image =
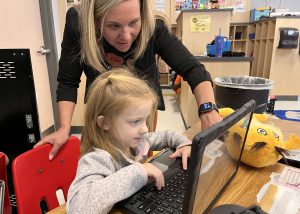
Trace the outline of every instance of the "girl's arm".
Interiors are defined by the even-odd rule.
[[[182,146],[186,144],[191,144],[190,140],[187,137],[180,133],[175,131],[167,130],[165,131],[159,131],[148,133],[145,135],[145,139],[150,145],[150,150],[160,150],[164,148],[168,148],[177,149],[177,147]]]
[[[123,168],[116,163],[108,153],[102,150],[98,150],[84,156],[80,159],[75,180],[73,182],[70,187],[68,194],[67,209],[68,213],[86,213],[84,214],[93,213],[106,213],[112,208],[114,204],[130,196],[136,192],[147,183],[147,177],[140,164],[136,163],[123,167]]]

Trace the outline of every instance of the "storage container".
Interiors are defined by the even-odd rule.
[[[222,53],[226,52],[231,50],[231,41],[226,38],[224,38],[223,48]],[[215,56],[216,52],[215,49],[215,45],[206,45],[207,53],[207,54]]]
[[[273,81],[268,79],[256,77],[242,76],[237,76],[235,77],[218,77],[214,79],[215,87],[215,95],[216,103],[219,108],[226,107],[230,107],[234,109],[237,109],[247,102],[251,99],[254,99],[256,102],[256,108],[255,113],[262,113],[266,111],[267,104],[268,102],[269,92],[273,85]]]

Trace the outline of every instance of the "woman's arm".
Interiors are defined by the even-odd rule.
[[[203,103],[210,102],[215,103],[215,101],[213,89],[210,82],[208,80],[197,85],[193,92],[194,95],[196,99],[198,106]],[[202,130],[206,129],[207,128],[213,124],[218,122],[222,120],[222,119],[219,114],[216,110],[213,110],[208,112],[200,114],[201,125]]]
[[[79,87],[80,79],[81,75],[83,71],[83,68],[80,62],[80,39],[78,27],[78,16],[77,12],[74,8],[70,8],[67,13],[63,39],[62,44],[62,48],[61,55],[59,63],[59,68],[57,80],[58,81],[57,94],[57,100],[58,104],[60,121],[60,125],[58,129],[53,133],[47,136],[37,143],[34,147],[47,143],[54,145],[49,155],[50,161],[54,157],[60,148],[67,140],[69,136],[71,126],[71,122],[75,106],[77,99],[77,88]]]
[[[71,127],[71,122],[75,106],[75,103],[68,101],[60,101],[58,103],[60,118],[60,125],[59,129],[55,132],[45,137],[37,143],[34,147],[35,147],[48,143],[52,144],[53,146],[49,154],[49,159],[52,160],[55,155],[56,155],[60,148],[67,140],[69,136]]]
[[[204,103],[209,102],[215,103],[214,92],[213,93],[212,80],[209,72],[205,69],[204,65],[199,62],[182,43],[176,36],[169,32],[161,20],[158,19],[155,34],[155,50],[162,58],[178,75],[182,76],[184,80],[188,82],[199,106]],[[214,110],[203,114],[200,117],[202,129],[206,128],[217,122],[222,120],[217,111]]]

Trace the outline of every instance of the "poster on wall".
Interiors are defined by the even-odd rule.
[[[174,0],[175,2],[175,13],[180,13],[181,11],[182,6],[185,1],[186,0]]]
[[[211,16],[209,15],[198,15],[194,16],[191,16],[190,21],[190,32],[210,32],[211,18]]]
[[[226,1],[224,0],[218,0],[219,4],[219,8],[225,8],[226,6]]]
[[[246,10],[246,0],[236,0],[236,2],[234,12],[245,12]]]
[[[156,0],[155,5],[155,9],[158,10],[165,12],[165,0]]]

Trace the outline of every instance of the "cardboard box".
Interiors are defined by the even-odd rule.
[[[264,17],[269,17],[270,11],[271,13],[270,7],[266,7],[262,8],[256,8],[252,10],[251,9],[250,21],[255,21],[259,20]]]

